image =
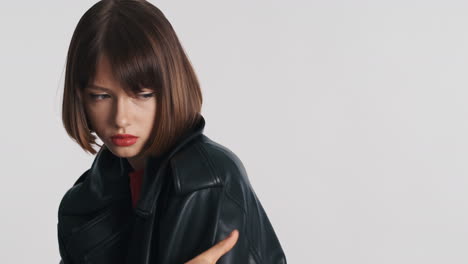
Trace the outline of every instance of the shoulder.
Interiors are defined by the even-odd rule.
[[[171,161],[171,168],[173,172],[173,177],[176,194],[184,194],[202,189],[208,188],[221,187],[227,189],[231,194],[238,195],[250,186],[246,170],[241,160],[232,150],[202,134],[199,139],[192,144],[175,154]]]
[[[66,211],[71,208],[75,208],[77,205],[77,200],[75,197],[79,195],[80,192],[83,185],[84,180],[85,180],[89,173],[90,169],[88,169],[80,175],[78,179],[74,182],[73,186],[66,191],[61,200],[59,206],[59,215],[69,213]]]

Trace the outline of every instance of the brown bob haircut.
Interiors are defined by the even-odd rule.
[[[69,136],[74,140],[86,151],[94,155],[98,152],[91,146],[96,145],[102,148],[103,146],[96,143],[96,137],[92,133],[85,111],[83,101],[83,89],[94,80],[97,62],[100,56],[106,56],[110,63],[115,78],[121,84],[127,94],[137,94],[143,87],[153,89],[156,93],[156,117],[151,135],[140,155],[159,156],[168,151],[173,144],[201,119],[202,96],[199,82],[188,58],[173,28],[162,12],[156,7],[148,2],[140,0],[102,0],[91,7],[80,19],[73,34],[67,56],[62,112],[62,121]]]

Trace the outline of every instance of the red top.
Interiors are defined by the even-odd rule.
[[[141,188],[144,169],[140,169],[140,170],[129,172],[130,183],[130,187],[132,200],[133,207],[136,207],[136,204],[140,195],[140,192]]]

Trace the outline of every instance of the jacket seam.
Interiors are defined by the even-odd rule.
[[[250,237],[247,233],[247,228],[245,224],[244,224],[243,228],[244,228],[245,233],[244,235],[248,244],[247,246],[248,250],[252,253],[252,255],[257,263],[260,264],[264,262],[261,260],[260,256],[256,250],[252,245],[253,245],[252,241]],[[237,199],[232,196],[228,190],[229,184],[229,182],[226,182],[225,189],[224,187],[223,193],[238,206],[242,210],[244,218],[245,217],[247,217],[247,210]],[[218,146],[209,142],[205,142],[215,148],[223,152],[228,154],[225,149],[221,148]],[[244,223],[246,222],[244,219]]]
[[[253,244],[251,239],[248,233],[247,234],[246,220],[244,220],[243,227],[244,233],[245,231],[244,235],[248,244],[247,247],[248,249],[251,253],[255,260],[257,264],[263,263],[258,253],[254,247],[252,246]],[[244,207],[240,205],[240,203],[230,195],[226,189],[225,188],[224,192],[227,198],[236,204],[241,210],[243,214],[243,219],[247,218],[247,213]]]
[[[221,148],[220,147],[209,142],[206,142],[206,143],[224,153],[228,155],[231,155],[225,149]],[[244,208],[238,198],[235,198],[235,195],[232,194],[227,190],[232,197],[230,198],[238,201],[242,209],[243,207],[244,209],[245,212],[246,210],[246,208]],[[206,154],[206,156],[211,156],[206,150],[205,146],[202,144],[200,144]],[[211,162],[211,164],[216,172],[219,173],[219,172],[216,168],[216,166],[212,163],[211,159],[206,158]],[[215,177],[219,180],[221,180],[222,179],[218,176],[219,177]],[[237,167],[239,165],[234,161]],[[224,178],[223,182],[226,181]]]
[[[226,189],[224,188],[223,188],[221,193],[221,197],[219,202],[217,210],[217,214],[215,224],[214,233],[212,238],[211,245],[213,245],[215,244],[215,240],[218,234],[219,220],[220,219],[222,214],[222,210],[225,199],[225,195],[222,194],[226,193]]]
[[[224,193],[225,193],[225,195],[237,205],[242,211],[245,216],[247,213],[246,209],[242,205],[237,199],[233,197],[227,189],[228,188],[224,188],[226,189]]]
[[[211,157],[204,148],[202,144],[195,144],[196,147],[200,153],[205,159],[206,160],[212,174],[214,180],[216,184],[220,184],[220,180],[218,176],[218,172],[211,159]]]
[[[260,264],[264,262],[262,261],[260,261],[260,257],[259,256],[253,248],[254,247],[249,246],[248,248],[255,260],[257,264]],[[249,243],[251,243],[250,240]]]
[[[207,161],[207,162],[209,166],[215,174],[214,178],[217,183],[221,182],[220,181],[219,172],[214,165],[211,159],[211,155],[207,152],[203,144],[196,144],[200,146],[199,147],[200,151]],[[225,187],[223,192],[232,200],[238,205],[245,215],[247,211],[239,200],[234,197],[229,191],[229,183],[225,180],[222,182],[225,182]]]
[[[176,189],[176,192],[181,192],[182,188],[180,177],[179,177],[177,169],[174,165],[174,162],[171,158],[170,162],[170,166],[174,169],[172,169],[172,173],[174,174],[175,184],[174,188]]]

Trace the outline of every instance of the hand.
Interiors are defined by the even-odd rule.
[[[194,258],[185,264],[215,264],[218,259],[230,250],[231,250],[237,241],[239,234],[238,229],[234,229],[228,237],[222,240],[212,247]]]

